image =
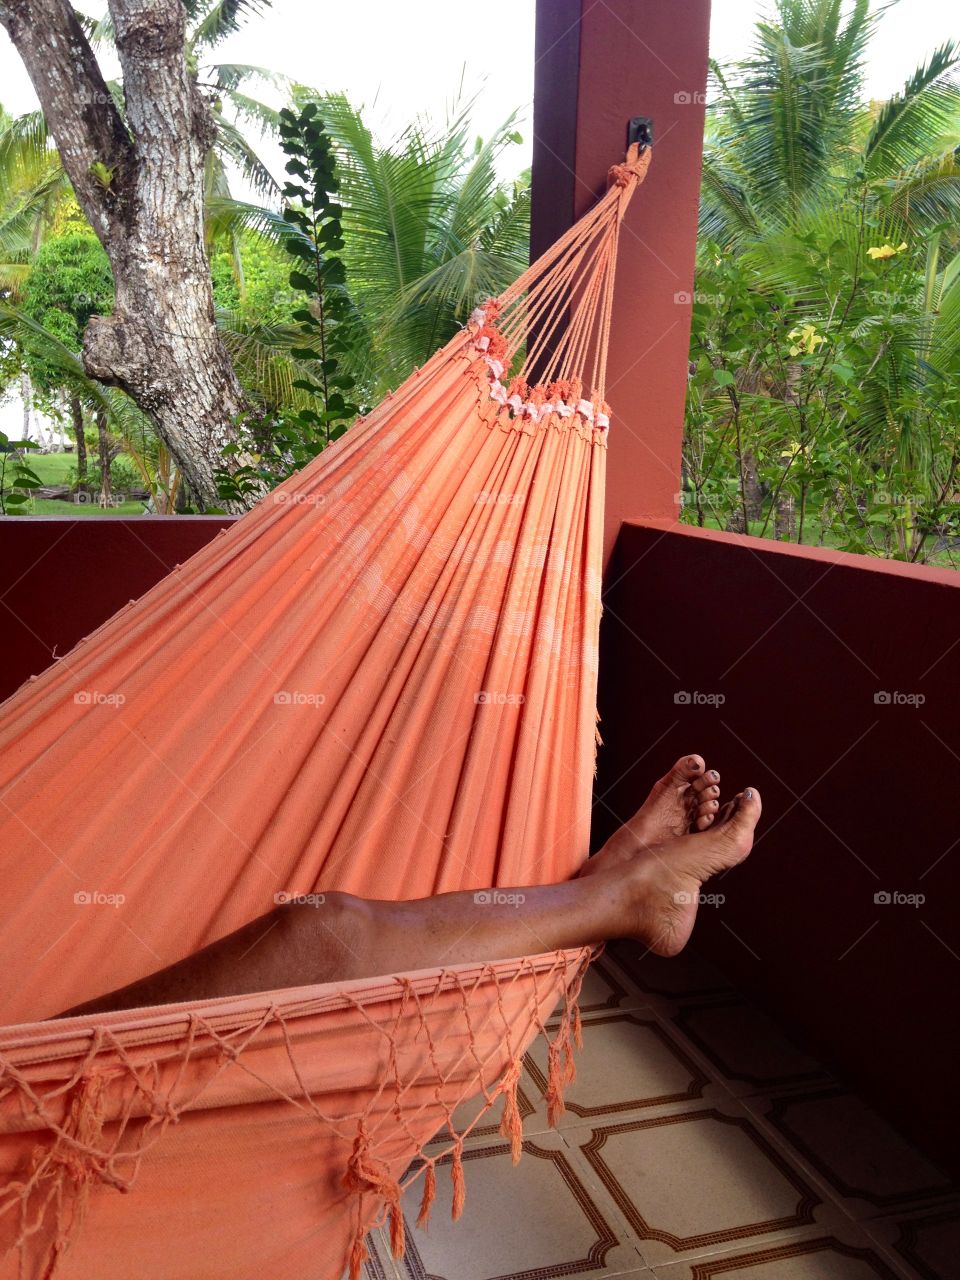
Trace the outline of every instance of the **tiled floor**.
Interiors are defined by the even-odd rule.
[[[773,1024],[688,950],[676,960],[640,959],[637,948],[613,947],[591,972],[583,991],[584,1049],[578,1056],[579,1079],[567,1093],[567,1111],[558,1129],[548,1128],[544,1102],[546,1061],[541,1043],[528,1056],[520,1100],[526,1139],[521,1163],[514,1168],[494,1115],[465,1144],[467,1205],[460,1223],[450,1223],[450,1180],[442,1175],[428,1230],[415,1228],[416,1203],[408,1210],[408,1253],[402,1262],[393,1262],[381,1232],[372,1233],[368,1280],[597,1280],[614,1276],[666,1280],[960,1280],[960,1190],[807,1054],[790,1044]]]

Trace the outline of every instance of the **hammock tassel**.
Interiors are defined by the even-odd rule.
[[[451,1158],[452,1206],[451,1214],[452,1220],[456,1221],[461,1217],[465,1205],[466,1193],[462,1156],[462,1138],[458,1138],[454,1145]]]
[[[523,1141],[522,1121],[519,1110],[517,1094],[521,1067],[519,1061],[515,1061],[508,1070],[504,1084],[504,1109],[499,1128],[500,1135],[510,1138],[512,1162],[515,1166],[521,1158]]]
[[[400,1202],[401,1192],[398,1182],[391,1175],[387,1164],[371,1155],[368,1135],[361,1120],[343,1183],[346,1188],[357,1193],[361,1204],[363,1195],[371,1193],[389,1206],[389,1216],[391,1249],[395,1258],[402,1258],[405,1248],[405,1226]],[[365,1240],[366,1226],[362,1212],[358,1210],[358,1222],[350,1258],[350,1280],[360,1280],[360,1271],[368,1256]]]
[[[349,1280],[360,1280],[363,1266],[370,1256],[365,1241],[365,1236],[361,1226],[354,1240],[349,1259]]]
[[[67,1120],[52,1147],[39,1145],[33,1151],[30,1171],[18,1192],[24,1206],[33,1191],[46,1182],[51,1184],[45,1198],[58,1205],[55,1236],[42,1274],[44,1280],[53,1280],[76,1232],[85,1218],[91,1185],[98,1180],[122,1191],[129,1190],[129,1185],[111,1173],[108,1153],[99,1151],[97,1145],[101,1139],[104,1120],[105,1100],[103,1096],[106,1082],[101,1075],[92,1075],[81,1079],[73,1094]],[[27,1224],[17,1242],[21,1247],[33,1229]]]
[[[576,1006],[568,1004],[564,1011],[559,1029],[548,1047],[548,1074],[546,1096],[549,1124],[554,1128],[565,1113],[564,1094],[565,1088],[576,1080],[576,1070],[571,1041],[571,1028],[579,1046],[581,1034]]]
[[[435,1167],[434,1162],[430,1161],[427,1165],[424,1176],[424,1188],[417,1220],[417,1227],[425,1227],[428,1223],[432,1205],[436,1197],[437,1187]]]

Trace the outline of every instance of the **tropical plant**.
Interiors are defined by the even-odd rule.
[[[477,303],[500,292],[527,265],[529,246],[529,174],[505,184],[497,174],[497,160],[504,148],[520,140],[513,115],[486,141],[470,142],[469,109],[463,110],[441,131],[417,121],[388,146],[375,141],[361,113],[341,95],[322,96],[302,87],[293,92],[298,108],[314,102],[333,145],[339,189],[346,288],[354,305],[353,340],[343,355],[343,365],[356,379],[363,398],[374,402],[393,388],[461,326]],[[227,199],[211,201],[211,223],[221,231],[247,229],[283,245],[296,230],[272,209]]]
[[[811,537],[850,549],[917,560],[942,551],[960,531],[957,504],[957,410],[960,403],[960,289],[957,285],[960,200],[960,98],[952,76],[959,52],[954,44],[939,49],[909,78],[902,92],[879,106],[863,102],[863,59],[878,19],[865,0],[778,0],[775,21],[759,22],[752,56],[732,67],[716,67],[705,154],[685,449],[686,519],[803,541]]]
[[[290,349],[291,357],[307,365],[292,385],[309,397],[309,403],[268,420],[264,415],[243,420],[239,440],[224,448],[225,455],[242,454],[248,459],[221,476],[221,495],[229,499],[284,478],[345,432],[359,408],[347,398],[356,380],[340,369],[340,357],[349,347],[353,309],[344,287],[345,273],[338,253],[343,247],[340,205],[332,197],[339,187],[331,145],[314,103],[308,103],[297,113],[285,108],[280,114],[280,130],[290,178],[284,185],[286,203],[282,217],[292,230],[281,242],[291,262],[289,286],[301,296],[301,304],[293,314],[297,344]]]

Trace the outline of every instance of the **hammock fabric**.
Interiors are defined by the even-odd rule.
[[[576,997],[589,951],[544,953],[532,935],[529,958],[90,1016],[56,1018],[57,1012],[172,963],[291,897],[338,889],[370,897],[404,899],[453,890],[559,881],[576,872],[587,852],[596,740],[595,699],[607,414],[604,380],[618,236],[626,204],[650,159],[633,148],[599,203],[498,299],[477,310],[463,330],[365,419],[210,544],[17,692],[0,711],[0,860],[5,924],[0,942],[0,1276],[188,1280],[258,1276],[359,1277],[369,1227],[388,1220],[395,1254],[403,1253],[402,1189],[420,1179],[425,1221],[441,1161],[452,1169],[454,1217],[463,1207],[462,1141],[498,1098],[516,1159],[522,1142],[515,1092],[525,1049],[550,1018],[550,1113],[559,1114],[577,1032]]]

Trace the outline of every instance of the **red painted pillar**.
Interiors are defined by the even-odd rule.
[[[625,220],[618,271],[607,385],[612,410],[608,466],[606,555],[626,518],[676,518],[699,195],[710,7],[709,0],[537,0],[532,203],[532,254],[538,255],[604,192],[608,167],[624,157],[628,119],[642,114],[654,119],[654,157],[648,177],[634,197]]]

